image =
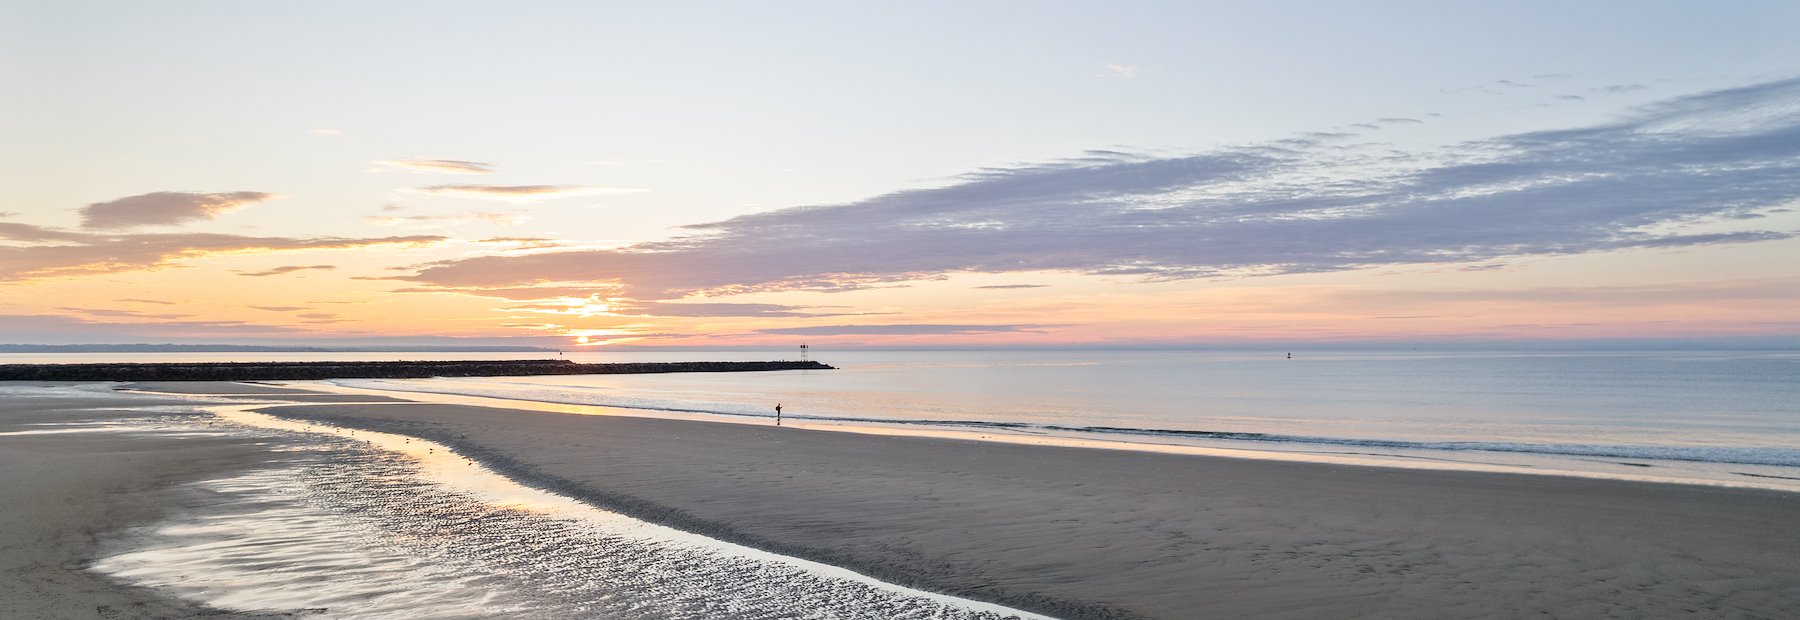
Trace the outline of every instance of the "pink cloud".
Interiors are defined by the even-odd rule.
[[[217,193],[170,192],[164,191],[125,197],[111,201],[91,204],[82,209],[83,227],[93,229],[119,229],[146,226],[176,224],[193,220],[216,218],[220,214],[272,199],[277,196],[268,193],[245,191]]]

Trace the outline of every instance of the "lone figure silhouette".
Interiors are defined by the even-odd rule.
[[[779,426],[781,425],[782,417],[782,405],[778,403],[774,408],[776,413],[776,425]]]

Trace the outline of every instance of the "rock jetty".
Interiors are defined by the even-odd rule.
[[[814,361],[615,363],[586,364],[563,360],[505,360],[497,361],[284,362],[23,364],[0,364],[0,380],[61,381],[251,381],[368,378],[403,378],[607,374],[637,374],[691,372],[739,372],[793,370],[827,370],[835,367]]]

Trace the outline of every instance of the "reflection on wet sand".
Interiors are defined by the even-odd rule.
[[[408,437],[288,421],[251,411],[268,404],[217,406],[214,414],[248,432],[269,434],[280,455],[269,468],[199,485],[220,499],[210,510],[150,528],[139,548],[98,561],[96,569],[139,585],[162,589],[217,607],[239,609],[313,609],[324,616],[361,618],[452,617],[765,618],[788,617],[883,618],[990,618],[1035,616],[992,605],[908,589],[837,568],[753,550],[605,512],[563,496],[520,485],[434,443]]]

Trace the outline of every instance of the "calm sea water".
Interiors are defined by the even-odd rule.
[[[1292,360],[1279,351],[814,351],[811,357],[838,366],[839,370],[762,373],[568,376],[337,382],[347,386],[630,408],[649,415],[773,416],[773,404],[782,403],[790,420],[1053,435],[1138,443],[1175,443],[1276,453],[1358,455],[1395,461],[1479,464],[1548,470],[1800,486],[1800,352],[1297,352]],[[579,361],[639,361],[793,359],[793,352],[571,353]],[[422,354],[356,354],[373,359],[451,357]],[[289,353],[235,359],[294,359]],[[478,357],[534,357],[530,353]]]

